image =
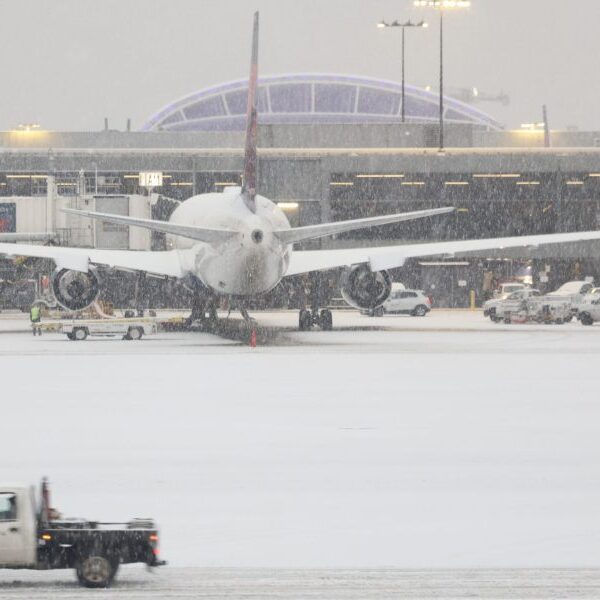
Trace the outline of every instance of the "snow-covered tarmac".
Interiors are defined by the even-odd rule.
[[[492,597],[550,597],[532,595],[556,574],[556,591],[579,588],[583,596],[565,592],[562,597],[600,597],[600,479],[600,403],[597,398],[600,327],[500,325],[484,320],[480,313],[437,311],[422,319],[403,317],[367,318],[348,311],[334,314],[337,331],[297,333],[295,313],[257,313],[258,322],[276,332],[273,346],[254,348],[200,333],[162,333],[138,342],[93,339],[76,343],[54,334],[35,339],[16,315],[0,315],[0,353],[3,417],[0,421],[1,480],[33,482],[46,473],[53,483],[55,504],[66,515],[119,521],[134,516],[155,516],[161,525],[163,557],[172,563],[155,578],[141,570],[123,569],[121,592],[129,597],[139,588],[139,595],[151,595],[155,584],[164,598],[186,572],[195,584],[180,595],[219,597],[219,585],[203,588],[203,580],[226,581],[222,567],[280,569],[585,569],[589,571],[541,571],[528,593]],[[56,578],[71,581],[72,574],[0,571],[0,597],[40,595],[46,582],[54,593],[74,598],[78,589],[56,587]],[[423,580],[392,577],[391,588],[366,587],[380,597],[461,597],[460,586],[447,595],[422,585],[438,576],[428,571]],[[493,571],[506,586],[489,589],[518,589],[522,571]],[[245,590],[242,576],[239,590],[224,587],[221,596],[234,597]],[[455,583],[464,579],[467,592],[470,572],[456,571]],[[329,589],[325,597],[360,597]],[[250,586],[247,597],[269,595]],[[307,583],[322,577],[307,570]],[[413,593],[401,586],[414,580]],[[565,573],[565,587],[560,588],[559,573]]]

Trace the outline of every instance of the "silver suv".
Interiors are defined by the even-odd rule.
[[[408,314],[412,316],[424,317],[431,309],[432,305],[432,301],[430,297],[426,296],[422,290],[397,289],[391,292],[387,300],[380,306],[367,313],[371,316],[382,316],[385,314]]]

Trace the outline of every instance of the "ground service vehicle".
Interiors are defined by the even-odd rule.
[[[496,322],[502,321],[508,313],[514,313],[525,309],[525,304],[528,299],[537,297],[541,295],[539,290],[526,287],[507,294],[500,298],[489,300],[484,303],[484,316],[489,317],[491,321]]]
[[[567,300],[561,300],[560,297],[554,298],[549,298],[549,296],[540,296],[538,297],[530,297],[526,302],[526,307],[525,311],[527,320],[538,323],[555,324],[561,324],[570,322],[573,318],[572,307],[571,303]],[[505,323],[511,318],[509,313],[505,313]]]
[[[600,296],[596,295],[588,294],[582,303],[578,307],[577,319],[584,325],[591,325],[600,319]]]
[[[134,519],[125,524],[107,523],[77,519],[62,519],[55,509],[50,508],[48,481],[42,480],[39,502],[36,498],[33,487],[0,485],[0,568],[19,569],[62,569],[73,568],[81,585],[88,587],[107,587],[113,579],[121,563],[145,563],[149,566],[159,566],[165,563],[159,559],[158,532],[152,519]]]
[[[88,336],[95,337],[120,337],[126,340],[139,340],[145,335],[157,333],[157,322],[151,318],[107,318],[105,319],[68,319],[57,321],[46,321],[37,326],[43,331],[51,331],[64,333],[70,341],[84,341]]]

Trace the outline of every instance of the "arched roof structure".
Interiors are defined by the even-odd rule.
[[[337,123],[360,124],[401,122],[401,85],[395,82],[357,76],[326,74],[291,74],[260,77],[259,82],[258,98],[259,124],[318,124]],[[197,91],[163,108],[149,119],[141,128],[145,131],[244,131],[248,81],[243,79]],[[436,94],[411,85],[405,85],[405,116],[408,123],[438,122],[439,118],[439,98]],[[445,122],[475,124],[490,130],[501,130],[501,125],[489,115],[470,105],[445,96]]]

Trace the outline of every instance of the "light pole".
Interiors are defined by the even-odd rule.
[[[392,27],[399,27],[402,31],[401,54],[401,69],[402,73],[401,96],[401,120],[403,124],[405,121],[405,29],[415,27],[425,28],[429,25],[424,21],[417,23],[413,23],[409,20],[403,23],[396,20],[388,24],[384,19],[381,22],[377,24],[377,27],[383,29]]]
[[[440,18],[440,58],[439,81],[439,150],[443,152],[444,146],[444,110],[443,87],[443,14],[446,9],[468,8],[471,4],[470,0],[414,0],[414,7],[434,8],[439,10]]]

